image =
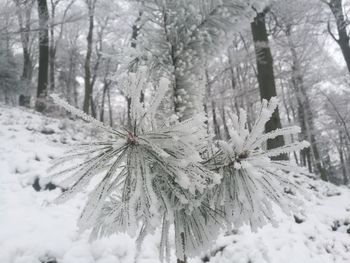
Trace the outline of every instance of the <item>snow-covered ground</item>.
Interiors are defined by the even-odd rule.
[[[51,201],[60,194],[60,190],[36,192],[31,185],[36,177],[43,178],[41,182],[45,184],[46,170],[50,165],[50,160],[62,154],[75,142],[91,140],[94,133],[81,121],[58,120],[45,117],[33,111],[0,105],[0,263],[55,263],[130,263],[135,261],[136,248],[133,239],[123,234],[116,235],[88,243],[88,233],[79,233],[76,227],[76,222],[86,196],[86,192],[63,205],[53,205]],[[230,263],[282,263],[313,263],[350,262],[350,189],[336,186],[301,176],[294,179],[309,198],[303,198],[304,203],[296,217],[278,214],[279,225],[275,227],[268,225],[256,233],[252,233],[247,226],[220,238],[211,252],[203,253],[203,257],[192,259],[193,263],[205,262]],[[157,238],[150,236],[145,242],[137,262],[144,263],[158,262],[157,245]]]

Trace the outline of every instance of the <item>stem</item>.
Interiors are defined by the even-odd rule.
[[[180,234],[183,247],[184,249],[185,247],[185,236],[183,232],[180,233],[182,234]],[[181,259],[177,259],[177,263],[187,263],[187,259],[186,255],[184,255],[184,259],[183,260]]]

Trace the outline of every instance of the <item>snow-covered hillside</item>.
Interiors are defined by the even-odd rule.
[[[134,263],[136,247],[133,239],[123,234],[117,235],[88,243],[88,233],[79,233],[76,227],[76,222],[87,194],[85,193],[62,205],[54,205],[50,202],[59,194],[61,190],[35,192],[32,185],[36,177],[41,178],[41,183],[45,185],[46,170],[50,165],[50,160],[64,153],[71,144],[81,141],[90,141],[96,133],[81,121],[60,120],[48,118],[29,110],[0,106],[0,263],[38,263],[42,262],[77,263]],[[297,195],[304,201],[295,217],[279,214],[279,225],[275,227],[269,225],[252,234],[248,227],[240,229],[220,238],[211,252],[204,253],[202,258],[192,259],[192,262],[243,263],[288,263],[314,263],[350,262],[350,189],[343,187],[339,187],[302,176],[294,178],[306,196]],[[151,236],[145,242],[137,262],[158,262],[157,239]]]

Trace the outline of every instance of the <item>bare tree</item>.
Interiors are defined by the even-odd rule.
[[[338,45],[340,48],[347,66],[349,73],[350,73],[350,40],[347,28],[348,28],[349,22],[347,19],[346,14],[344,14],[343,0],[330,0],[329,2],[325,0],[320,0],[323,2],[328,5],[335,19],[338,38],[332,31],[330,21],[328,21],[328,23],[327,28],[329,33],[333,39]]]
[[[36,110],[41,111],[45,111],[45,100],[47,95],[48,81],[49,52],[49,35],[48,30],[49,16],[47,2],[46,0],[38,0],[38,5],[39,25],[40,29],[39,34],[39,61],[38,80],[37,93]]]
[[[307,140],[311,143],[311,147],[301,151],[300,161],[301,165],[307,165],[310,172],[314,171],[318,173],[324,181],[328,180],[319,144],[316,138],[316,131],[315,118],[313,110],[305,81],[305,77],[307,70],[312,66],[307,63],[308,60],[313,58],[311,52],[307,52],[314,47],[316,31],[312,24],[316,19],[311,20],[313,13],[318,11],[317,8],[314,12],[309,11],[316,7],[311,1],[302,5],[304,1],[300,1],[292,3],[288,1],[280,1],[271,7],[271,15],[275,27],[274,38],[288,55],[288,73],[290,80],[290,85],[297,104],[297,118],[302,131],[301,134],[301,139]]]
[[[21,43],[22,47],[23,59],[23,66],[21,79],[22,79],[25,89],[29,90],[31,84],[33,71],[33,66],[31,45],[32,41],[31,27],[32,21],[32,13],[35,0],[23,0],[25,1],[17,0],[13,0],[16,6],[17,12],[18,23],[20,28],[19,32],[20,32]],[[26,94],[21,94],[19,104],[22,106],[29,106],[30,97],[28,93]]]
[[[89,22],[89,26],[87,38],[87,48],[84,66],[85,74],[84,80],[85,86],[85,91],[83,109],[85,113],[89,114],[90,112],[90,107],[91,109],[91,114],[94,115],[93,104],[93,90],[91,72],[91,60],[93,49],[93,44],[94,22],[94,17],[96,4],[97,0],[85,0],[88,10]]]
[[[265,12],[258,13],[254,20],[251,24],[252,33],[256,52],[257,68],[258,79],[261,99],[266,99],[268,100],[272,97],[277,96],[274,74],[273,65],[273,60],[269,44],[268,36],[265,21],[265,17],[267,10],[263,11]],[[277,108],[272,117],[266,125],[266,132],[269,132],[279,128],[281,128],[281,123],[278,109]],[[284,145],[284,140],[283,136],[278,136],[277,138],[268,141],[267,146],[268,149],[279,147]],[[285,155],[283,156],[279,156],[283,159],[289,158]]]
[[[301,70],[300,63],[298,59],[297,52],[291,37],[291,28],[290,24],[287,28],[286,33],[290,49],[292,56],[292,83],[295,90],[297,100],[298,104],[299,119],[303,130],[303,133],[310,142],[311,144],[311,151],[315,161],[315,165],[317,170],[321,176],[322,180],[326,181],[328,180],[326,172],[323,166],[317,141],[316,142],[313,112],[312,111],[310,101],[305,89],[303,76]],[[307,157],[310,162],[309,149],[303,152],[305,158]],[[311,165],[309,162],[309,168]]]
[[[50,34],[49,63],[49,76],[50,90],[53,91],[55,90],[55,67],[57,48],[62,38],[65,21],[69,10],[75,1],[76,0],[71,0],[65,8],[62,16],[62,20],[59,25],[59,29],[57,39],[55,36],[55,28],[57,25],[55,20],[56,18],[56,10],[58,6],[62,1],[60,0],[50,0],[51,2],[50,28]]]

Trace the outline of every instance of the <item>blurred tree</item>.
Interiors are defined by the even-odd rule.
[[[47,2],[46,0],[38,0],[39,29],[39,59],[38,80],[37,93],[36,110],[41,112],[45,110],[46,108],[45,102],[48,90],[48,78],[49,56],[49,35],[48,30],[49,16]]]
[[[265,99],[269,100],[273,97],[277,96],[274,73],[273,66],[273,60],[269,44],[268,36],[265,21],[265,15],[268,10],[266,8],[262,13],[258,13],[251,25],[255,49],[256,52],[257,70],[259,86],[261,99]],[[279,110],[277,108],[271,118],[266,124],[266,133],[282,127],[279,114]],[[270,149],[276,148],[284,145],[284,140],[283,136],[279,136],[273,139],[267,141],[267,148]],[[277,158],[280,159],[288,159],[288,156],[282,155]]]

